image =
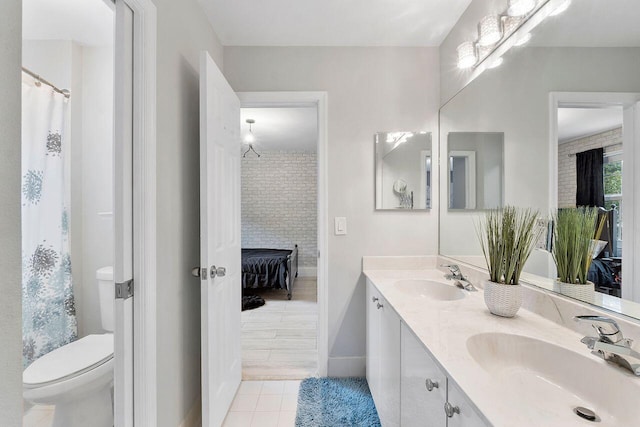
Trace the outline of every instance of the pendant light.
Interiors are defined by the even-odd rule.
[[[500,41],[503,35],[501,19],[499,15],[487,15],[482,19],[478,25],[479,38],[477,43],[481,46],[490,46]]]
[[[259,153],[257,153],[253,146],[253,143],[255,143],[256,139],[252,132],[252,126],[255,122],[255,120],[253,119],[246,119],[246,123],[249,124],[249,133],[245,135],[244,142],[248,144],[248,149],[244,152],[242,157],[245,158],[248,153],[252,151],[252,152],[256,154],[258,158],[261,157]]]
[[[467,41],[459,45],[457,49],[458,63],[458,68],[463,69],[470,68],[476,64],[477,58],[475,46],[473,42]]]

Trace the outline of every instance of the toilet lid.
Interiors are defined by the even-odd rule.
[[[23,383],[34,385],[54,382],[74,377],[105,363],[113,357],[113,334],[102,334],[98,335],[89,335],[57,349],[39,358],[23,371]]]

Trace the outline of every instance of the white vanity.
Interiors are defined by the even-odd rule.
[[[367,378],[383,427],[394,426],[519,426],[634,426],[640,418],[637,398],[640,394],[640,378],[591,354],[580,340],[592,327],[573,322],[572,317],[579,314],[600,314],[591,307],[531,288],[525,291],[525,306],[513,320],[491,315],[484,304],[482,291],[471,292],[457,288],[453,283],[444,279],[444,271],[437,270],[438,257],[365,257],[362,266],[367,279]],[[595,412],[598,423],[579,417],[574,410],[581,406]],[[628,335],[637,336],[639,327],[621,318],[621,328]],[[464,269],[477,286],[482,272]]]

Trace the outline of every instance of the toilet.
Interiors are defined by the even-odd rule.
[[[56,405],[52,427],[113,427],[113,412],[112,395],[114,362],[113,357],[114,288],[112,267],[104,267],[97,270],[96,276],[99,289],[100,310],[102,327],[107,333],[89,335],[59,348],[39,358],[23,371],[23,397],[28,403],[46,405]]]

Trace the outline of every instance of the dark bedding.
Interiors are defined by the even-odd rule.
[[[292,250],[268,249],[242,249],[242,285],[243,289],[271,288],[282,289],[287,289],[286,281],[288,273],[287,268],[287,256],[291,254]]]

